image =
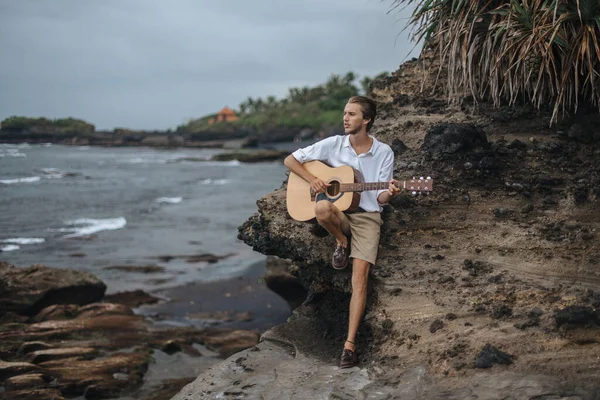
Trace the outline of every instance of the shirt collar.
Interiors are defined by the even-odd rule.
[[[379,143],[373,136],[369,135],[373,140],[373,143],[371,149],[366,153],[364,154],[369,154],[374,155],[376,151],[379,146]],[[346,134],[343,139],[343,147],[351,147],[350,140],[350,135]]]

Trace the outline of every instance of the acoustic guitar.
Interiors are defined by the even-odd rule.
[[[357,211],[360,200],[360,192],[371,190],[383,190],[389,188],[389,182],[363,182],[359,172],[349,166],[331,167],[319,161],[311,161],[303,164],[304,168],[312,174],[330,185],[324,193],[313,193],[308,182],[298,175],[291,171],[288,179],[286,201],[287,209],[290,216],[297,221],[308,221],[315,218],[315,205],[317,201],[327,200],[335,204],[338,209],[349,213]],[[399,189],[409,190],[414,194],[421,193],[426,194],[432,191],[433,181],[430,177],[422,178],[397,182]]]

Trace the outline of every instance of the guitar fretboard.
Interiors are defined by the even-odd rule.
[[[340,184],[340,192],[350,192],[376,190],[383,190],[389,188],[389,182],[366,182],[362,183]]]
[[[356,183],[340,184],[340,192],[358,192],[376,190],[386,190],[389,186],[389,182],[365,182],[363,183]],[[404,189],[412,191],[424,192],[428,192],[432,190],[432,181],[429,177],[426,179],[416,179],[405,181],[397,181],[396,187],[402,190]]]

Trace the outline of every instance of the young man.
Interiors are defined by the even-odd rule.
[[[332,266],[338,270],[347,266],[349,257],[353,259],[352,266],[352,294],[350,303],[348,333],[340,361],[340,368],[354,367],[358,363],[355,345],[356,334],[365,308],[367,295],[367,282],[370,266],[375,264],[380,234],[382,204],[386,204],[400,190],[394,185],[398,182],[393,178],[394,156],[391,148],[368,134],[373,125],[376,115],[376,104],[372,99],[362,96],[354,96],[349,99],[345,107],[343,119],[345,135],[329,137],[312,145],[294,152],[284,160],[284,164],[292,171],[308,182],[315,193],[324,192],[329,185],[306,170],[302,164],[309,161],[320,160],[333,167],[348,165],[361,172],[365,182],[389,182],[389,187],[383,190],[362,192],[358,211],[351,214],[342,213],[334,203],[326,199],[316,201],[315,212],[317,222],[336,238],[336,246],[332,256]]]

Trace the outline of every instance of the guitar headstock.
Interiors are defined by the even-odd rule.
[[[423,177],[417,178],[413,177],[412,179],[405,182],[406,186],[404,187],[408,190],[410,190],[412,195],[422,194],[426,195],[433,190],[433,179],[429,176],[425,178]]]

